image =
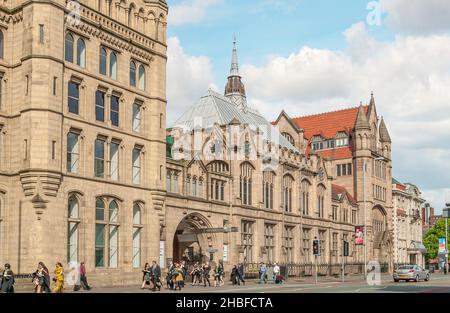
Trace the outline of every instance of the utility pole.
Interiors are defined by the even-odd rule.
[[[363,214],[364,218],[363,239],[364,259],[364,280],[368,279],[367,278],[367,249],[366,226],[367,221],[366,218],[366,161],[367,160],[363,159]]]
[[[446,208],[443,209],[443,216],[445,219],[445,274],[448,275],[448,269],[449,271],[448,262],[449,264],[448,259],[448,219],[450,216],[450,202],[448,203],[446,203]]]

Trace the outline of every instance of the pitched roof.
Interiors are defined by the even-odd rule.
[[[343,196],[346,196],[349,202],[353,205],[357,205],[357,203],[353,197],[350,194],[345,187],[339,185],[333,184],[332,185],[332,199],[340,201],[343,199]]]
[[[221,126],[239,122],[239,123],[248,125],[250,129],[255,130],[259,127],[263,134],[263,139],[278,144],[283,147],[298,153],[298,149],[293,146],[288,140],[277,131],[273,125],[269,122],[256,110],[247,107],[243,109],[239,107],[228,98],[210,89],[207,94],[202,97],[198,102],[190,107],[185,113],[180,116],[173,126],[173,128],[181,128],[191,130],[198,128],[207,129],[213,127],[215,123]]]
[[[382,117],[379,128],[380,138],[382,142],[384,142],[391,143],[391,139],[385,123],[383,118]]]
[[[320,135],[326,139],[334,138],[338,132],[345,132],[348,134],[353,131],[357,118],[359,107],[356,107],[347,109],[319,114],[294,118],[293,120],[297,125],[300,128],[304,129],[305,133],[305,138],[310,139],[315,135]],[[368,106],[362,106],[367,114]]]

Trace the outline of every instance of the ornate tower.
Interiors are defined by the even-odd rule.
[[[225,88],[225,96],[229,98],[241,109],[245,109],[247,105],[246,98],[245,87],[242,82],[241,77],[239,73],[239,68],[237,54],[236,43],[236,39],[234,39],[233,44],[232,57],[230,73],[228,77],[228,81]]]

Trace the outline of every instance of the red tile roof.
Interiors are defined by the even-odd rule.
[[[342,147],[344,148],[339,148],[323,150],[315,151],[315,152],[323,158],[336,160],[334,159],[342,159],[351,158],[352,156],[352,149],[349,147]]]
[[[357,204],[355,200],[350,194],[345,187],[339,185],[333,184],[332,185],[332,198],[335,199],[340,199],[340,196],[338,195],[345,194],[347,197],[349,202],[354,205],[358,205]]]
[[[305,138],[310,139],[315,135],[320,135],[326,139],[334,138],[337,133],[343,131],[348,134],[353,131],[359,108],[355,107],[356,108],[351,108],[337,111],[329,112],[313,115],[295,118],[293,118],[294,123],[300,128],[304,129]],[[369,107],[364,105],[365,112],[367,113]]]

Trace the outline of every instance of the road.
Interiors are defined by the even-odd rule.
[[[450,293],[450,275],[434,274],[429,282],[404,282],[394,283],[391,277],[387,275],[382,276],[381,285],[375,286],[370,286],[364,281],[362,277],[347,277],[345,283],[335,278],[320,278],[317,284],[310,278],[291,280],[279,285],[275,285],[272,283],[260,284],[255,281],[248,281],[246,285],[234,286],[228,283],[221,287],[208,287],[187,285],[181,292],[162,289],[160,293],[227,293],[231,294],[236,293],[259,293],[263,294],[282,293]],[[153,292],[147,289],[142,291],[139,286],[129,287],[110,287],[94,288],[90,291],[78,291],[78,293],[149,293],[153,294],[159,292]],[[74,292],[69,290],[66,292]]]

